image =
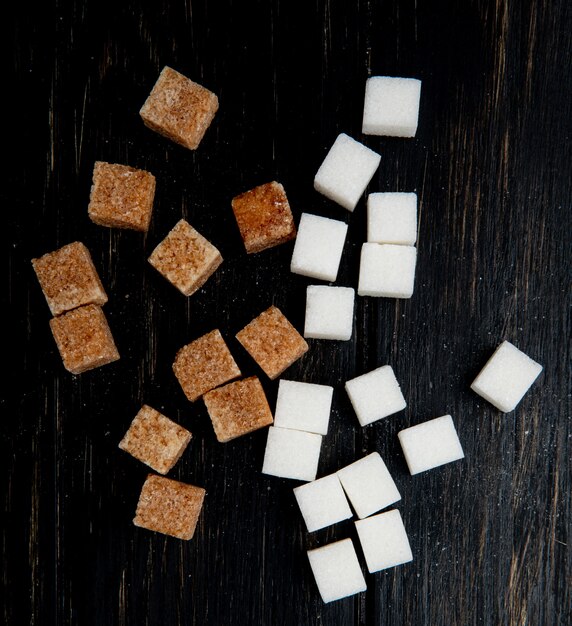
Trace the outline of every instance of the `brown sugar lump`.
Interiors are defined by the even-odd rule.
[[[152,130],[182,146],[193,150],[197,148],[211,123],[219,107],[218,99],[215,94],[171,68],[166,66],[162,71],[150,94],[140,111],[140,115],[145,125]]]
[[[206,493],[203,488],[188,484],[164,477],[150,474],[144,483],[137,506],[135,518],[133,520],[134,525],[143,528],[185,540],[189,540],[193,537]]]
[[[236,335],[238,340],[254,359],[270,379],[274,379],[290,366],[308,350],[308,344],[277,307],[273,306],[263,312]]]
[[[91,304],[104,305],[108,299],[93,262],[89,251],[82,242],[74,242],[54,251],[32,260],[32,264],[52,314],[57,315],[84,305]]]
[[[78,374],[114,362],[120,358],[118,351],[103,311],[98,305],[88,305],[73,310],[50,320],[50,326],[65,368],[73,374]]]
[[[189,296],[196,292],[208,279],[222,263],[222,257],[218,249],[199,233],[182,218],[155,249],[149,258],[149,263],[156,269],[184,295]]]
[[[124,165],[97,161],[94,167],[92,184],[88,209],[88,215],[93,222],[104,227],[130,229],[143,232],[148,231],[152,213],[156,184],[155,177],[149,172]]]
[[[204,401],[211,419],[217,440],[221,442],[226,442],[256,430],[272,424],[273,420],[272,414],[262,386],[258,378],[254,376],[231,383],[211,391],[204,396]]]
[[[289,241],[295,237],[296,231],[292,213],[283,186],[279,183],[274,181],[257,187],[238,196],[232,200],[232,207],[246,250],[248,254],[256,253]]]
[[[173,370],[187,398],[192,402],[207,392],[240,376],[241,372],[230,352],[219,330],[215,329],[181,348],[177,353],[173,366]]]
[[[188,430],[179,425],[148,405],[144,405],[134,418],[127,432],[119,444],[119,448],[127,452],[159,473],[164,474],[168,473],[179,459],[183,453],[191,439],[192,435]]]

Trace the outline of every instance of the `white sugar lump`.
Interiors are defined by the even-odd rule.
[[[410,298],[413,293],[417,252],[415,247],[389,244],[364,243],[361,250],[358,290],[358,295],[365,296],[401,298]]]
[[[317,472],[322,436],[317,434],[282,428],[269,427],[268,436],[263,464],[262,473],[279,477],[307,481],[315,480]]]
[[[291,272],[318,279],[332,282],[336,280],[348,227],[344,222],[306,213],[302,213],[295,242],[291,264]]]
[[[369,572],[373,573],[412,561],[413,557],[405,528],[399,510],[393,510],[354,522]]]
[[[335,542],[313,550],[308,551],[309,562],[322,599],[326,603],[359,593],[366,590],[367,586],[351,539],[350,538]]]
[[[366,83],[362,130],[363,134],[403,137],[409,138],[415,136],[417,130],[421,87],[421,81],[410,78],[384,77],[377,76],[369,78]]]
[[[373,193],[368,196],[367,207],[367,242],[382,243],[414,246],[417,238],[417,195],[413,193],[391,192]]]
[[[451,416],[445,415],[405,429],[397,434],[411,475],[417,474],[463,458],[464,454]]]
[[[299,486],[293,490],[298,504],[309,532],[315,531],[352,517],[352,513],[337,475],[333,474]]]
[[[361,427],[364,426],[402,410],[406,407],[406,403],[395,375],[391,366],[386,365],[350,380],[346,382],[345,387]]]
[[[358,517],[364,518],[400,500],[401,496],[384,462],[378,453],[374,452],[343,468],[336,473]]]
[[[304,338],[312,338],[334,340],[349,340],[352,334],[355,292],[353,288],[330,286],[311,285],[307,287]]]
[[[504,341],[495,351],[472,384],[471,389],[491,403],[501,411],[508,412],[513,411],[544,368],[525,354],[508,341]]]
[[[380,155],[342,132],[336,139],[314,178],[314,188],[319,192],[348,210],[353,211],[378,167],[380,160]]]
[[[333,394],[333,387],[325,385],[301,382],[281,379],[279,383],[274,422],[275,427],[292,429],[325,435],[327,434]]]

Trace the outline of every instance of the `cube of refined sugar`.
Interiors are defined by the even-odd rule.
[[[347,381],[345,387],[361,427],[364,426],[402,410],[406,407],[406,403],[397,380],[391,366],[386,365]]]
[[[400,500],[401,496],[384,462],[378,453],[374,452],[343,468],[336,473],[358,517],[364,518]]]
[[[410,298],[413,293],[417,252],[415,247],[400,245],[369,243],[364,243],[361,252],[358,289],[358,295],[365,296],[400,298]]]
[[[149,172],[124,165],[96,161],[94,168],[92,184],[88,209],[88,215],[94,223],[105,227],[130,229],[147,233],[151,219],[156,185],[155,177]]]
[[[193,402],[207,392],[240,376],[241,372],[219,330],[215,329],[181,348],[178,352],[172,367],[175,374],[188,400]]]
[[[397,434],[411,475],[417,474],[463,458],[464,454],[451,416],[445,415],[405,429]]]
[[[405,528],[399,510],[392,510],[364,519],[355,522],[358,535],[366,561],[369,573],[373,573],[412,561],[413,557]]]
[[[290,206],[283,186],[276,181],[261,185],[236,197],[232,201],[232,207],[246,250],[248,254],[259,252],[286,242],[294,238],[296,234],[296,230]]]
[[[307,552],[311,568],[322,599],[326,603],[359,593],[366,590],[367,586],[351,538],[335,542]]]
[[[93,304],[102,305],[106,303],[108,299],[90,255],[89,251],[82,242],[74,242],[52,252],[45,254],[39,258],[32,259],[32,264],[49,307],[52,314],[57,315],[84,305]]]
[[[335,473],[297,487],[293,490],[309,533],[315,531],[352,517],[352,513],[339,480]]]
[[[376,171],[380,161],[380,155],[342,132],[336,139],[314,178],[314,188],[319,192],[348,210],[353,212],[359,200]]]
[[[114,362],[120,358],[113,337],[102,309],[95,305],[87,305],[73,310],[50,320],[50,326],[65,368],[73,374],[78,374]]]
[[[193,150],[197,148],[211,123],[219,107],[218,98],[214,93],[167,66],[162,71],[151,92],[140,111],[140,115],[145,125],[152,130],[182,146]]]
[[[134,525],[143,528],[175,537],[181,539],[188,540],[193,537],[203,504],[206,491],[202,488],[164,477],[149,474],[143,486],[136,509],[136,515],[133,521]]]
[[[206,393],[203,398],[214,428],[215,434],[219,442],[226,442],[269,425],[273,423],[273,417],[265,394],[259,379],[255,376],[230,383]]]
[[[199,233],[185,220],[181,219],[154,250],[148,260],[151,265],[156,269],[184,295],[189,296],[197,291],[219,267],[223,259],[218,249]]]
[[[309,214],[303,212],[300,221],[291,261],[291,272],[298,274],[331,282],[336,280],[348,227],[348,225],[340,221]]]
[[[253,320],[235,336],[238,340],[266,374],[273,380],[304,354],[308,349],[308,344],[277,307],[271,306]]]
[[[366,83],[362,130],[363,134],[403,137],[409,138],[415,136],[417,130],[421,87],[421,80],[409,78],[385,77],[377,76],[368,79]]]
[[[336,340],[349,340],[352,334],[353,326],[354,299],[355,293],[353,288],[330,286],[319,286],[313,285],[307,287],[307,292],[305,322],[304,337],[309,338]]]
[[[273,427],[269,428],[262,471],[263,473],[279,477],[307,481],[313,481],[316,477],[322,440],[322,436],[317,434],[282,428]]]
[[[389,193],[373,193],[368,196],[367,209],[367,242],[406,245],[413,246],[417,238],[417,195],[413,193],[404,193],[393,192]]]
[[[275,426],[325,435],[327,434],[333,393],[333,387],[325,385],[301,382],[281,379],[279,383],[274,422]]]
[[[127,452],[159,473],[166,474],[172,468],[182,455],[192,437],[190,432],[148,405],[144,405],[136,415],[126,433],[119,444],[119,448]]]
[[[495,351],[472,384],[471,389],[491,403],[500,410],[504,412],[509,412],[515,409],[533,383],[542,371],[543,367],[525,354],[508,341],[504,341]]]

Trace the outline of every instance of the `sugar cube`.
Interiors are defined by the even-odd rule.
[[[326,435],[328,430],[333,392],[333,387],[325,385],[301,382],[281,379],[279,383],[274,422],[277,427],[286,428]]]
[[[416,261],[416,247],[409,246],[388,244],[364,243],[361,252],[358,289],[358,295],[365,296],[400,298],[410,298],[413,293]]]
[[[352,513],[337,475],[333,474],[294,488],[294,494],[309,532],[315,531],[352,517]]]
[[[355,290],[351,288],[344,287],[311,285],[307,287],[306,307],[304,337],[309,338],[336,340],[349,340],[352,334]]]
[[[282,428],[273,427],[269,428],[262,473],[280,477],[312,482],[316,477],[322,440],[322,436],[317,434]]]
[[[367,209],[367,242],[406,245],[411,246],[415,244],[417,237],[417,195],[413,193],[404,193],[393,192],[389,193],[373,193],[368,196]]]

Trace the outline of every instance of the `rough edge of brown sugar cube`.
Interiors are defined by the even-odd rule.
[[[104,305],[108,299],[89,251],[83,243],[78,241],[66,245],[58,249],[31,260],[32,265],[51,313],[56,316],[67,311],[89,304]]]
[[[273,380],[289,367],[304,354],[308,351],[308,344],[278,308],[272,305],[253,320],[236,335],[237,339],[267,375]]]
[[[185,540],[191,539],[194,535],[206,492],[203,488],[160,476],[149,474],[142,488],[133,522],[136,526]]]
[[[224,443],[269,425],[273,424],[273,417],[265,393],[258,377],[254,376],[231,383],[213,390],[204,395],[204,401],[211,420],[218,441]]]
[[[126,433],[118,445],[118,447],[161,474],[167,474],[180,458],[187,447],[192,437],[192,433],[153,408],[148,405],[143,405],[131,423]]]

